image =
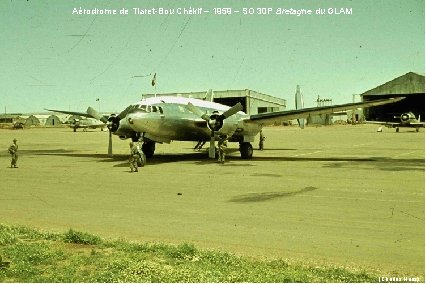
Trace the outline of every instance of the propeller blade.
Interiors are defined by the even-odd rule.
[[[214,133],[212,133],[213,135],[211,137],[209,149],[209,158],[215,158],[215,140]]]
[[[225,119],[235,114],[239,111],[242,111],[243,109],[243,107],[241,103],[238,103],[223,113],[222,115]]]
[[[129,106],[119,114],[116,116],[121,119],[120,120],[126,117],[126,116],[133,107],[131,104],[130,106]]]
[[[107,119],[99,114],[96,110],[89,106],[86,112],[90,115],[96,119],[101,121],[105,123],[107,122]]]
[[[111,158],[112,156],[112,133],[113,132],[109,131],[109,141],[108,150],[108,154]]]
[[[210,117],[200,109],[189,102],[186,106],[187,109],[191,112],[205,120],[208,121]]]

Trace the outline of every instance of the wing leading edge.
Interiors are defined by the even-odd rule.
[[[272,124],[278,120],[285,121],[300,118],[306,118],[310,115],[327,114],[349,110],[356,108],[365,107],[377,106],[386,104],[393,103],[403,100],[406,97],[395,97],[397,98],[384,99],[365,102],[351,103],[339,105],[318,107],[307,108],[295,110],[284,111],[268,113],[264,113],[252,115],[244,121],[249,122],[254,122],[264,124]]]
[[[44,110],[55,112],[67,114],[71,115],[75,115],[87,117],[94,118],[94,117],[86,112],[87,113],[80,112],[66,111],[60,110],[46,109]]]
[[[365,121],[365,123],[370,124],[385,125],[383,126],[395,128],[396,127],[410,127],[412,128],[425,127],[425,123],[419,122],[411,122],[407,123],[395,122],[375,121]]]

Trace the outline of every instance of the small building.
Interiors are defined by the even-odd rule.
[[[26,121],[22,118],[22,114],[0,114],[0,128],[8,128],[12,127],[17,123],[23,122]]]
[[[330,125],[333,123],[332,120],[332,114],[320,114],[318,115],[310,115],[307,119],[306,124],[309,125],[317,124],[318,125]],[[332,105],[332,100],[330,99],[321,99],[318,95],[317,102],[317,107],[330,106]]]
[[[48,117],[47,118],[45,124],[45,126],[58,126],[62,125],[62,122],[58,116],[52,114]]]
[[[31,116],[26,117],[25,122],[25,126],[39,126],[41,123],[39,119],[34,115],[29,115]]]
[[[21,116],[21,114],[0,114],[0,123],[3,124],[12,124],[19,120]]]
[[[233,106],[239,102],[243,105],[243,111],[249,115],[268,112],[282,111],[286,109],[286,100],[257,92],[252,90],[245,89],[243,90],[235,90],[213,91],[213,101],[222,104],[229,106]],[[207,94],[204,90],[203,92],[173,93],[157,94],[157,96],[178,96],[201,99],[205,99],[209,100],[211,98],[207,98]],[[146,98],[156,96],[153,94],[144,94],[142,98]]]

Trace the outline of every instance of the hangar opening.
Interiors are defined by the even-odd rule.
[[[397,96],[406,97],[404,100],[394,103],[381,106],[372,107],[364,109],[364,115],[366,120],[396,122],[399,120],[399,116],[403,113],[412,112],[418,118],[420,114],[421,121],[424,121],[425,115],[425,76],[420,75],[413,72],[408,73],[383,84],[360,95],[363,101],[369,101],[384,98],[399,97]]]

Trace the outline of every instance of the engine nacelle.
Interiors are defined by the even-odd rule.
[[[221,114],[218,113],[220,112],[214,111],[207,122],[207,125],[209,129],[219,135],[224,135],[229,136],[233,134],[237,128],[237,122],[235,121],[225,119],[225,117]]]
[[[415,119],[414,113],[413,115],[410,111],[410,113],[405,113],[401,114],[400,118],[402,122],[407,122],[413,119]]]
[[[221,135],[231,136],[234,134],[238,127],[238,125],[236,121],[223,120],[221,124],[221,127],[216,130],[215,131],[216,134]],[[211,130],[210,126],[209,127]]]

